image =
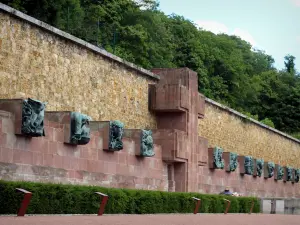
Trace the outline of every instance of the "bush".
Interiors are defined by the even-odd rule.
[[[185,193],[152,191],[106,188],[95,186],[66,185],[58,184],[41,183],[25,182],[0,181],[0,214],[16,214],[22,200],[22,194],[17,194],[14,188],[23,188],[33,193],[32,199],[28,208],[27,213],[32,214],[96,214],[99,208],[100,202],[100,197],[93,193],[97,191],[108,194],[109,199],[105,209],[105,214],[132,214],[165,213],[192,213],[196,204],[192,198],[193,196],[201,199],[201,206],[198,212],[209,213],[223,213],[225,208],[224,196],[218,195],[213,195],[194,193]],[[253,199],[255,203],[253,211],[255,213],[260,212],[260,206],[257,198],[245,197],[238,197],[226,196],[231,202],[229,213],[248,213],[250,209]]]

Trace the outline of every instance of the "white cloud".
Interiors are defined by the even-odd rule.
[[[257,44],[253,37],[247,30],[243,30],[239,28],[237,28],[232,32],[232,35],[234,35],[238,36],[242,39],[248,42],[253,46],[257,46]]]
[[[210,31],[216,34],[225,33],[229,35],[234,35],[238,36],[242,39],[248,42],[254,47],[258,47],[256,42],[252,35],[246,30],[244,30],[240,28],[236,28],[232,30],[231,30],[224,24],[214,21],[201,21],[199,20],[194,22],[198,25],[198,27],[208,31]]]
[[[228,33],[228,27],[225,25],[221,23],[213,21],[198,21],[194,22],[200,27],[198,28],[204,28],[202,29],[210,31],[216,34],[223,33]]]
[[[297,6],[298,7],[300,7],[300,0],[291,0],[293,4]]]

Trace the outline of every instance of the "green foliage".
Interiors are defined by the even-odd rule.
[[[291,136],[295,138],[300,140],[300,132],[296,132],[298,133],[294,133],[290,134]]]
[[[266,118],[260,121],[260,122],[270,127],[275,128],[275,126],[273,122],[273,121],[268,118]]]
[[[19,0],[0,0],[0,1],[24,12],[36,18],[68,32],[119,56],[124,59],[147,69],[151,69],[155,67],[188,67],[198,73],[199,91],[208,97],[213,99],[239,111],[247,112],[248,116],[284,132],[295,133],[300,131],[300,77],[295,69],[295,57],[291,55],[284,57],[286,70],[278,71],[273,67],[274,59],[261,50],[255,49],[247,42],[236,36],[221,34],[217,35],[199,28],[192,22],[181,16],[173,14],[168,16],[159,10],[159,6],[156,0],[120,0],[116,1],[102,0],[30,0],[23,1]]]
[[[193,193],[186,193],[151,191],[107,188],[92,186],[69,185],[22,182],[0,181],[0,210],[0,214],[14,214],[16,213],[22,199],[22,194],[16,193],[15,189],[20,187],[32,192],[33,194],[27,213],[32,214],[95,214],[99,208],[100,202],[99,196],[95,194],[96,191],[103,192],[109,196],[109,200],[105,209],[105,213],[110,214],[138,214],[161,213],[192,213],[195,207],[195,203],[192,197],[196,197],[202,200],[199,212],[208,213],[223,213],[225,208],[224,196],[220,195],[213,195]],[[230,213],[242,213],[249,212],[252,200],[256,203],[253,212],[258,213],[260,210],[258,198],[246,197],[238,197],[226,196],[225,198],[231,201]]]

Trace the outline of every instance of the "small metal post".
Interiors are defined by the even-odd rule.
[[[102,196],[102,202],[101,200],[100,207],[98,212],[98,216],[102,216],[104,212],[104,210],[108,200],[108,195],[104,194],[100,192],[96,192],[94,193],[100,195],[100,199]]]
[[[32,195],[32,193],[24,189],[18,188],[16,188],[16,190],[25,194],[19,210],[17,216],[24,216],[25,214],[31,199]]]
[[[231,202],[228,200],[224,198],[223,200],[227,202],[227,206],[225,210],[224,214],[227,214],[229,210]]]
[[[192,200],[193,198],[196,202],[195,209],[194,210],[194,214],[197,214],[201,203],[201,199],[195,198],[197,197],[192,197]]]

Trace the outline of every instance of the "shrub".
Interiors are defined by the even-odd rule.
[[[26,213],[33,214],[96,214],[99,208],[100,202],[100,197],[94,193],[97,191],[105,193],[110,197],[105,209],[105,214],[132,214],[167,213],[192,213],[196,204],[192,198],[193,196],[201,199],[201,206],[198,212],[209,213],[223,213],[226,206],[223,199],[227,197],[231,202],[229,213],[248,213],[250,209],[253,199],[255,203],[253,212],[256,213],[260,211],[260,206],[257,198],[245,197],[237,197],[192,193],[187,193],[135,190],[106,188],[95,186],[68,185],[44,183],[22,182],[0,181],[0,214],[16,214],[22,200],[22,194],[17,194],[14,188],[23,188],[33,193],[31,202]]]

